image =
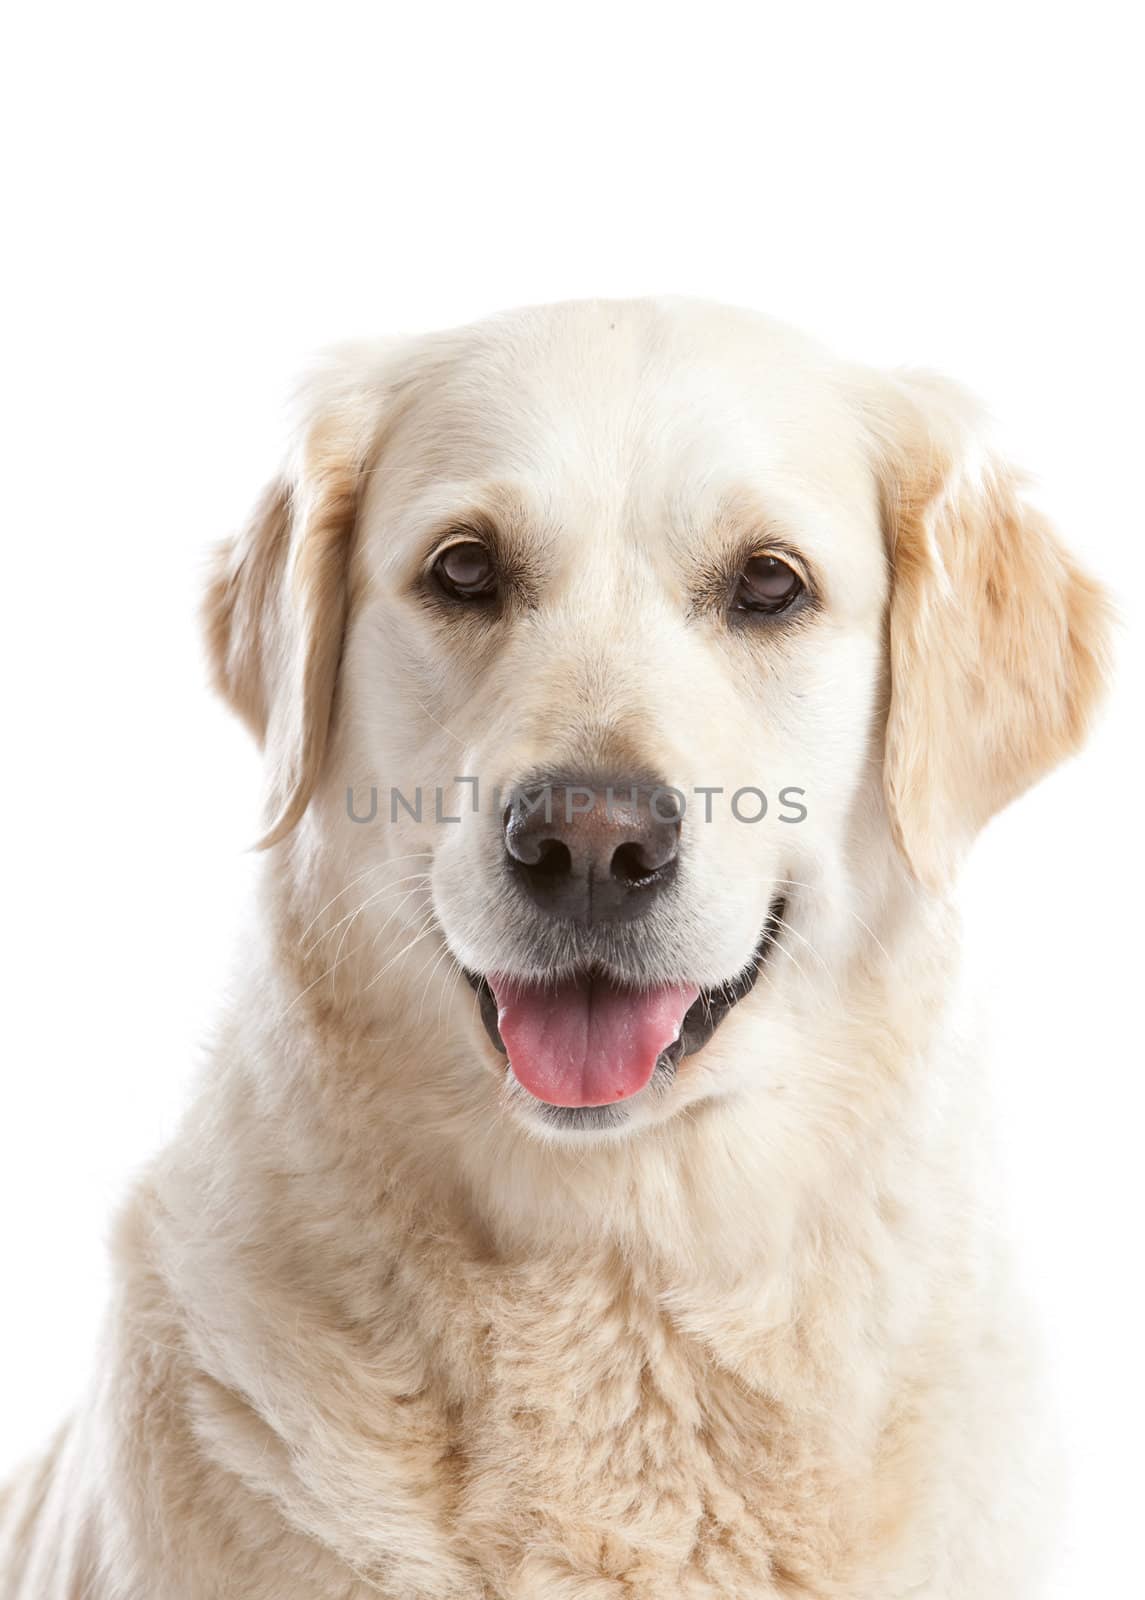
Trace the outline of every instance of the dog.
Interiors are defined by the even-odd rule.
[[[994,1218],[978,1058],[961,993],[952,882],[985,821],[1081,744],[1105,678],[1108,608],[996,452],[977,404],[943,378],[857,367],[754,313],[668,299],[530,308],[457,331],[335,350],[303,384],[284,464],[241,533],[217,554],[203,613],[213,681],[264,749],[267,802],[257,907],[191,1110],[170,1146],[136,1184],[115,1231],[115,1284],[96,1383],[47,1454],[6,1492],[0,1517],[0,1595],[10,1600],[702,1600],[1010,1600],[1037,1592],[1051,1457],[1029,1337]]]

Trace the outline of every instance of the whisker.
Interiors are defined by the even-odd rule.
[[[336,971],[342,960],[342,950],[353,926],[359,915],[375,900],[387,892],[384,888],[375,894],[367,897],[361,903],[349,919],[340,939],[334,962],[329,971],[331,982],[331,996],[332,1002],[336,1000]],[[406,891],[410,893],[415,891]]]
[[[426,918],[420,931],[375,974],[364,987],[363,992],[374,986],[396,962],[400,959],[434,928],[436,920],[431,910]]]
[[[329,938],[346,922],[352,919],[368,906],[406,883],[428,881],[430,873],[416,873],[407,875],[391,883],[387,883],[361,901],[356,909],[342,917],[328,929],[318,936],[303,954],[308,957],[325,940]]]
[[[784,917],[778,917],[777,926],[783,929],[793,937],[799,940],[819,963],[832,986],[837,998],[841,998],[838,987],[828,964],[821,954],[807,938],[796,929]]]
[[[419,885],[415,884],[413,888],[409,889],[401,896],[371,940],[371,950],[376,949],[384,933],[409,899],[419,892]],[[428,874],[425,878],[428,882]]]
[[[430,987],[443,960],[449,959],[450,953],[447,946],[443,946],[429,973],[423,986],[416,1019],[415,1026],[420,1027],[424,1006]]]
[[[279,1020],[284,1020],[298,1003],[312,990],[324,981],[326,977],[331,976],[338,963],[337,959],[333,966],[324,970],[295,996],[284,1009],[281,1014]],[[365,946],[359,945],[351,954],[355,953]]]
[[[302,930],[299,936],[299,944],[303,941],[318,920],[334,903],[364,878],[385,868],[424,855],[428,856],[433,853],[428,849],[407,853],[400,856],[379,861],[367,867],[348,882],[320,908]]]
[[[787,957],[796,968],[805,982],[809,981],[805,970],[792,951],[783,943],[779,942],[775,947],[779,952]]]
[[[891,960],[889,953],[865,920],[850,907],[843,907],[848,915],[858,923],[876,945],[886,959]],[[815,886],[787,878],[774,879],[777,884],[804,889],[816,893]]]
[[[447,992],[445,984],[440,988],[438,1008],[436,1018],[436,1024],[439,1028],[442,1024],[445,997]],[[446,946],[447,950],[456,973],[459,977],[462,973],[460,965]]]
[[[464,748],[464,742],[438,719],[420,699],[415,699],[415,702],[424,713],[443,732],[457,743],[460,747]]]

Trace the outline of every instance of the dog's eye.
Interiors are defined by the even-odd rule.
[[[491,554],[483,543],[477,540],[466,540],[451,545],[439,555],[433,565],[432,571],[435,581],[444,592],[455,599],[477,601],[491,599],[497,588],[497,571]]]
[[[789,609],[804,592],[805,586],[798,573],[780,558],[769,555],[758,555],[748,560],[739,576],[732,604],[734,610],[776,615]]]

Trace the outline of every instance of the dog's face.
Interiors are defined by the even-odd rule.
[[[842,973],[893,885],[911,877],[933,893],[979,823],[1077,742],[1099,677],[1100,603],[983,451],[966,401],[932,383],[888,380],[838,364],[790,332],[744,314],[693,306],[592,304],[530,313],[397,349],[348,353],[314,384],[296,455],[215,581],[208,612],[219,679],[268,745],[275,812],[270,838],[315,885],[321,972],[343,963],[347,1004],[397,991],[426,1031],[473,1044],[455,1070],[481,1076],[525,1126],[570,1138],[631,1132],[700,1099],[737,1092],[758,1068],[741,1030],[791,1024],[784,987]],[[306,846],[281,844],[305,815]]]

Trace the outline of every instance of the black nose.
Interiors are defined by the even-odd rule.
[[[552,917],[584,923],[622,921],[641,916],[675,874],[680,830],[680,801],[671,788],[645,783],[564,780],[533,782],[516,790],[503,816],[505,846],[511,871],[534,903]]]

